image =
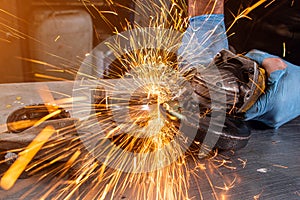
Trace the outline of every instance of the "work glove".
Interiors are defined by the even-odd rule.
[[[182,43],[178,51],[178,56],[180,59],[180,67],[183,69],[188,69],[192,67],[206,66],[212,61],[215,55],[223,49],[228,49],[228,43],[224,21],[224,14],[212,14],[210,15],[204,15],[192,17],[189,22],[189,26],[183,34]]]
[[[256,120],[262,122],[267,125],[273,128],[278,128],[284,124],[295,118],[300,115],[300,67],[283,60],[286,65],[285,69],[273,71],[267,79],[267,86],[265,92],[260,97],[257,101],[245,114],[245,120]],[[269,58],[277,58],[279,57],[257,50],[253,50],[246,54],[246,57],[255,60],[258,64],[262,66],[264,59]]]

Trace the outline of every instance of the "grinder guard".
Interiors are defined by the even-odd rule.
[[[247,111],[257,100],[264,91],[266,78],[264,69],[259,67],[256,62],[240,55],[237,55],[227,50],[223,50],[217,54],[214,59],[207,68],[214,67],[216,66],[221,76],[222,81],[214,80],[215,74],[210,73],[212,70],[204,70],[195,73],[194,77],[190,80],[191,84],[194,88],[195,95],[200,108],[213,109],[216,108],[210,108],[210,99],[209,92],[206,85],[211,84],[219,87],[220,91],[226,93],[226,117],[224,125],[223,123],[222,133],[213,132],[213,134],[218,135],[219,139],[215,146],[215,148],[226,150],[233,149],[240,149],[246,145],[250,137],[250,131],[243,119],[243,113]],[[200,119],[200,124],[196,140],[203,141],[206,135],[210,118],[210,114],[207,114],[204,119]]]

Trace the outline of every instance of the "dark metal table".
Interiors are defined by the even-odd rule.
[[[234,170],[222,167],[218,169],[222,176],[214,176],[210,178],[214,185],[213,190],[209,184],[200,178],[191,181],[190,194],[190,199],[201,199],[196,182],[201,185],[202,199],[214,199],[213,191],[215,190],[219,199],[239,199],[243,200],[248,199],[264,199],[281,200],[285,199],[289,200],[300,199],[300,162],[299,158],[300,154],[300,118],[298,118],[283,126],[279,130],[267,129],[263,130],[253,129],[252,136],[247,146],[239,151],[233,152],[225,152],[223,153],[229,155],[236,169]],[[7,191],[0,189],[0,199],[18,199],[35,184],[37,177],[32,177],[25,179],[19,179],[17,183],[11,190]],[[229,177],[233,180],[232,188],[227,191],[218,187],[222,186],[224,177]],[[131,199],[127,192],[120,197],[114,199]],[[42,182],[39,187],[47,186],[47,182]],[[26,199],[34,198],[34,194],[30,194]]]

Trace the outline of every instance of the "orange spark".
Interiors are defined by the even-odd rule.
[[[287,43],[283,42],[283,57],[287,56],[286,55],[286,44]]]
[[[13,128],[14,130],[18,130],[28,128],[33,126],[37,121],[38,120],[22,120],[13,122],[7,124],[8,126]]]
[[[64,78],[60,78],[58,77],[52,76],[41,74],[35,73],[37,74],[34,74],[35,77],[40,78],[50,79],[60,81],[66,81],[68,80]]]
[[[59,110],[57,110],[53,112],[38,120],[34,125],[34,126],[38,126],[39,125],[45,121],[57,115],[62,111],[58,109]]]
[[[268,0],[261,0],[251,6],[246,8],[246,9],[241,12],[240,14],[235,17],[234,16],[234,20],[227,30],[227,33],[237,21],[242,18],[246,18],[251,19],[251,18],[247,16],[250,12]]]
[[[55,39],[54,41],[57,42],[60,38],[62,36],[58,35]]]
[[[258,200],[263,192],[263,189],[260,193],[254,196],[253,197],[254,200]]]
[[[26,149],[18,154],[18,158],[17,159],[10,167],[5,173],[1,179],[0,184],[0,185],[3,189],[8,190],[13,186],[18,178],[26,168],[27,166],[33,158],[42,147],[45,144],[55,131],[55,130],[52,126],[48,126],[40,132],[32,142],[28,145]]]
[[[237,159],[241,162],[242,166],[242,168],[245,168],[247,163],[247,159],[244,160],[240,158]]]
[[[289,167],[281,165],[277,164],[273,164],[272,166],[280,168],[287,169]]]

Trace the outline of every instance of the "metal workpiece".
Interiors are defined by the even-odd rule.
[[[28,105],[18,109],[12,112],[8,117],[6,122],[7,126],[8,132],[14,133],[18,133],[23,131],[30,127],[36,123],[40,120],[44,118],[47,118],[51,120],[57,119],[70,118],[70,113],[66,110],[58,106],[49,104],[45,105],[46,104],[38,104],[36,105]],[[48,116],[53,112],[57,112],[52,116]]]
[[[21,132],[13,133],[3,132],[5,133],[0,133],[0,151],[1,153],[0,162],[5,164],[3,169],[7,169],[13,166],[15,162],[19,159],[25,159],[19,156],[29,155],[33,149],[38,148],[39,144],[44,143],[44,147],[37,152],[32,158],[32,162],[41,162],[48,161],[53,163],[65,163],[70,159],[70,155],[67,153],[69,148],[79,148],[80,142],[75,128],[75,124],[79,123],[78,119],[70,118],[64,118],[60,119],[48,120],[27,128]],[[46,141],[38,139],[45,129],[50,128],[55,131],[50,138]],[[23,171],[19,178],[22,179],[27,178],[35,174],[34,168]]]
[[[1,143],[0,149],[5,151],[25,148],[29,143],[33,141],[36,136],[44,129],[48,126],[52,126],[56,131],[56,133],[50,138],[48,142],[50,142],[54,140],[67,140],[71,141],[72,139],[76,138],[76,131],[75,126],[77,122],[78,124],[78,119],[72,118],[65,118],[61,119],[58,119],[45,121],[37,125],[29,127],[25,130],[21,132],[15,133],[10,133],[6,132],[0,134],[0,145]]]

